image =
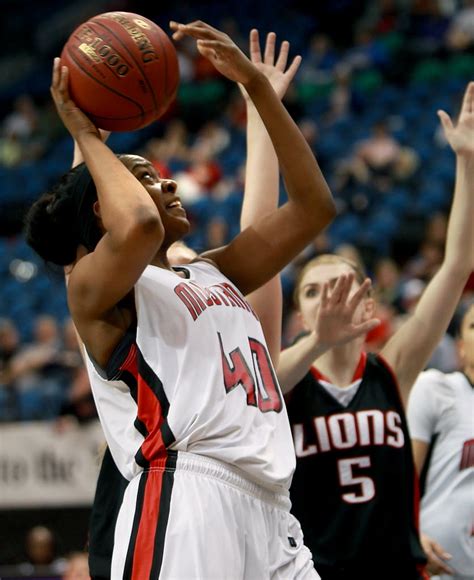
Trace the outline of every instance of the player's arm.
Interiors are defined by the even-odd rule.
[[[452,557],[441,545],[432,538],[424,533],[420,532],[420,542],[428,560],[427,568],[429,573],[432,575],[445,574],[452,575],[454,572],[447,563]],[[424,467],[429,448],[429,443],[412,437],[411,442],[413,452],[414,462],[419,475]]]
[[[245,187],[241,217],[241,230],[250,227],[264,217],[272,213],[278,207],[279,195],[279,169],[278,160],[270,138],[257,110],[244,89],[242,89],[246,104],[247,116],[247,154]],[[286,70],[290,44],[285,40],[281,45],[279,55],[275,62],[275,51],[276,35],[272,32],[267,35],[263,59],[261,52],[258,31],[254,28],[250,34],[250,58],[255,65],[268,79],[280,99],[282,99],[301,62],[301,57],[296,57]],[[282,294],[280,278],[278,275],[246,297],[259,317],[273,363],[277,364],[281,348],[282,304]]]
[[[354,312],[367,293],[371,284],[368,278],[350,298],[350,292],[353,284],[354,274],[339,276],[339,278],[331,292],[327,283],[323,285],[320,302],[313,328],[308,329],[309,333],[281,353],[277,370],[278,380],[284,394],[289,393],[303,378],[314,361],[328,350],[336,346],[340,346],[358,337],[364,336],[381,322],[374,318],[359,324],[353,324]]]
[[[171,23],[175,39],[187,34],[197,39],[198,50],[213,63],[216,68],[229,79],[241,83],[247,91],[261,118],[272,141],[286,185],[289,201],[242,232],[228,246],[208,252],[206,256],[214,261],[223,273],[233,281],[244,294],[248,294],[270,280],[304,248],[335,216],[335,208],[332,196],[309,146],[266,78],[237,47],[227,35],[201,22],[197,22],[190,25]]]
[[[444,110],[439,113],[445,134],[456,156],[456,179],[454,195],[448,227],[445,257],[442,265],[427,287],[416,308],[414,314],[389,341],[381,353],[391,366],[398,379],[403,400],[406,404],[411,387],[418,374],[425,366],[432,352],[442,337],[453,315],[465,284],[474,266],[474,229],[473,225],[474,207],[474,112],[474,82],[470,82],[466,90],[459,119],[455,127]]]
[[[162,243],[164,233],[158,210],[145,188],[102,141],[97,129],[70,98],[68,90],[68,69],[60,65],[60,59],[55,59],[51,92],[60,117],[80,149],[97,189],[101,220],[107,233],[103,237],[94,251],[81,259],[71,273],[68,288],[69,303],[77,321],[103,318],[131,289]]]
[[[73,159],[72,163],[71,168],[73,168],[79,165],[84,162],[84,158],[81,150],[76,140],[74,140],[73,155]],[[101,139],[105,143],[112,132],[101,129],[98,129]]]
[[[415,466],[418,474],[420,476],[425,466],[431,439],[438,429],[437,425],[439,418],[444,414],[444,409],[437,396],[438,390],[435,386],[442,376],[441,372],[434,370],[430,370],[419,375],[411,391],[408,403],[407,416],[411,437],[411,442]],[[423,549],[428,559],[428,569],[431,574],[453,574],[447,563],[451,556],[443,547],[430,537],[421,532],[420,539]]]

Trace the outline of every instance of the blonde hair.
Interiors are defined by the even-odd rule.
[[[330,264],[344,264],[349,266],[355,273],[355,278],[359,285],[361,285],[367,277],[366,273],[361,265],[350,259],[336,254],[324,254],[312,259],[307,262],[300,271],[295,282],[293,294],[293,301],[298,310],[300,308],[299,295],[300,286],[303,279],[307,272],[316,266]]]

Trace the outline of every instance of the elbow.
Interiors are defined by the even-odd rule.
[[[329,225],[335,218],[337,214],[336,206],[334,200],[328,189],[328,194],[323,201],[319,200],[318,204],[312,207],[310,212],[306,214],[310,222],[310,226],[314,229],[314,233],[317,233]]]

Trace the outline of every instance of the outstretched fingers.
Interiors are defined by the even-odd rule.
[[[374,329],[380,325],[381,321],[377,318],[373,318],[357,325],[353,325],[352,338],[356,338],[367,334]]]
[[[174,32],[172,36],[174,40],[179,40],[187,35],[197,39],[205,39],[212,40],[221,39],[226,35],[206,23],[201,21],[197,21],[187,24],[179,23],[174,21],[170,21],[170,27]]]
[[[469,82],[464,95],[461,110],[461,114],[466,113],[474,113],[474,81]]]
[[[59,57],[55,57],[53,61],[53,65],[52,80],[51,89],[55,89],[58,87],[60,78],[60,71],[61,61]]]
[[[259,34],[257,29],[252,29],[250,32],[250,41],[249,43],[250,47],[250,51],[251,61],[254,63],[262,63],[262,58],[260,45]]]
[[[264,57],[264,62],[265,64],[273,66],[274,62],[275,55],[276,35],[273,31],[267,34],[265,46]]]
[[[332,290],[329,300],[330,306],[334,306],[338,305],[341,301],[341,296],[343,295],[345,287],[347,283],[348,276],[343,274],[337,278],[336,282]]]
[[[275,66],[279,71],[285,71],[287,65],[290,46],[289,42],[285,40],[281,43],[279,54]]]
[[[296,74],[302,61],[302,57],[298,54],[293,60],[290,66],[286,72],[285,75],[292,79]]]
[[[453,129],[453,125],[452,121],[450,117],[446,112],[442,110],[438,110],[437,113],[439,117],[444,130],[447,136]]]
[[[352,297],[349,302],[349,306],[351,311],[355,311],[358,306],[371,288],[371,280],[367,277],[357,290]]]

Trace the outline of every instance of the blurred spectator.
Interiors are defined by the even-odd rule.
[[[386,34],[395,31],[399,29],[407,13],[408,3],[404,0],[379,0],[376,2],[371,2],[367,3],[366,12],[360,23],[361,26],[371,28],[377,34]]]
[[[0,321],[0,381],[6,380],[8,376],[8,372],[7,370],[10,362],[13,357],[18,351],[20,347],[20,340],[18,331],[12,320],[1,318]]]
[[[351,73],[348,67],[339,66],[334,72],[334,85],[329,96],[329,109],[325,117],[325,122],[330,125],[347,117],[353,110],[356,99],[351,83]]]
[[[84,366],[79,347],[77,335],[72,319],[69,318],[64,325],[64,343],[63,348],[59,354],[58,359],[62,364],[64,372],[64,399],[59,412],[60,417],[74,418],[80,423],[84,423],[90,420],[98,418],[97,412],[92,394],[87,372]],[[57,428],[65,427],[66,423],[61,420],[57,423]]]
[[[305,83],[318,84],[326,84],[332,80],[334,69],[338,61],[338,56],[332,45],[332,42],[328,35],[320,33],[313,35],[310,40],[308,49],[303,59],[298,76],[301,81]]]
[[[21,95],[14,101],[13,110],[3,121],[3,131],[7,134],[14,134],[23,141],[31,138],[38,126],[39,119],[39,115],[35,105],[32,99],[29,95]]]
[[[37,159],[42,155],[45,149],[45,140],[40,131],[40,114],[31,96],[25,94],[20,96],[14,101],[13,110],[4,120],[2,126],[2,140],[0,146],[0,162],[7,166],[13,166],[25,161],[29,161]]]
[[[399,268],[393,259],[387,257],[381,259],[376,262],[374,272],[374,296],[378,304],[395,308],[397,312],[402,312],[401,295],[401,276]]]
[[[88,556],[86,553],[78,552],[74,552],[67,557],[65,568],[62,578],[62,580],[90,580],[88,560]]]
[[[424,236],[418,251],[415,255],[405,266],[405,272],[409,278],[419,278],[427,282],[434,276],[443,261],[447,227],[447,215],[438,213],[430,217],[425,227]]]
[[[413,150],[401,146],[398,142],[389,132],[385,122],[379,121],[373,125],[372,135],[356,144],[354,152],[351,158],[340,164],[339,171],[339,188],[343,187],[353,179],[359,184],[372,185],[380,191],[387,192],[397,179],[405,180],[413,174],[417,166],[418,162],[416,155]]]
[[[18,419],[18,404],[15,383],[11,375],[11,361],[20,348],[20,339],[18,331],[16,327],[12,321],[8,319],[0,319],[0,394],[1,398],[0,409],[0,421],[10,421]]]
[[[167,175],[163,175],[163,166],[168,166],[172,161],[186,162],[189,160],[188,133],[187,128],[184,122],[178,119],[174,119],[167,124],[163,137],[150,140],[146,145],[145,154],[160,172],[163,177],[170,177]]]
[[[35,526],[28,531],[25,540],[25,549],[26,561],[18,566],[20,572],[26,577],[34,575],[62,575],[65,568],[65,559],[56,557],[56,542],[52,531],[48,528],[44,526]]]
[[[384,44],[377,38],[373,30],[369,28],[360,28],[355,35],[355,45],[348,49],[341,62],[352,72],[374,68],[382,70],[388,66],[390,62],[390,55]]]
[[[474,0],[464,0],[462,9],[458,11],[451,21],[446,34],[446,44],[449,49],[453,51],[465,51],[474,47]]]
[[[20,400],[20,414],[23,419],[29,419],[54,418],[58,413],[62,398],[62,393],[64,364],[61,358],[61,344],[57,322],[52,316],[41,316],[36,319],[34,326],[34,342],[25,346],[11,359],[10,376],[12,380],[16,381],[16,387]]]
[[[449,18],[442,11],[438,0],[415,0],[411,5],[411,9],[408,28],[406,34],[406,42],[412,57],[426,57],[438,55],[443,46],[445,37],[449,24]]]

